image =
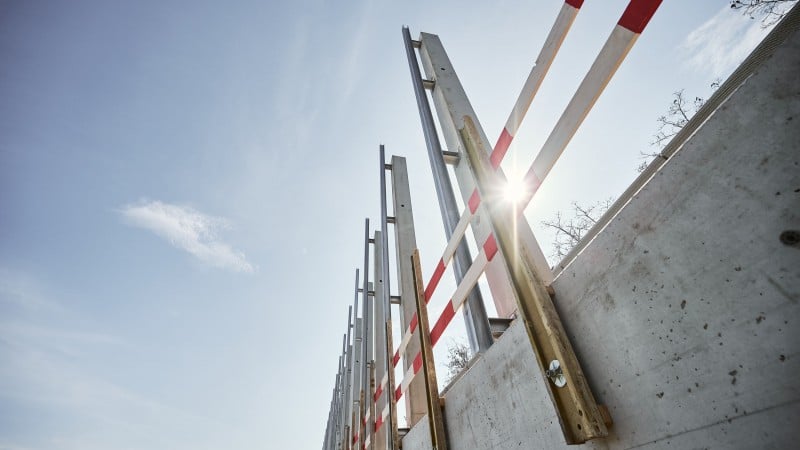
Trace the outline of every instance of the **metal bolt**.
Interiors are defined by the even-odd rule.
[[[545,375],[558,387],[562,387],[566,385],[567,381],[562,371],[559,360],[554,360],[550,362],[549,369],[545,370]]]

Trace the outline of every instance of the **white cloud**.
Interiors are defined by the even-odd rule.
[[[739,11],[732,11],[729,6],[725,5],[712,17],[700,26],[689,33],[681,45],[690,66],[711,76],[720,77],[726,77],[741,63],[758,44],[774,25],[765,28],[761,20],[753,19]]]
[[[244,253],[236,250],[226,243],[218,239],[217,232],[231,227],[226,219],[205,215],[189,207],[174,205],[158,201],[143,201],[136,204],[124,206],[120,211],[123,216],[129,224],[149,230],[168,241],[174,246],[189,253],[204,263],[217,267],[231,270],[250,273],[254,271],[253,265],[248,262]]]

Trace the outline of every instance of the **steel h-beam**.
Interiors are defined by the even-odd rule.
[[[374,318],[375,344],[375,380],[380,380],[385,376],[389,376],[388,365],[389,357],[386,344],[388,338],[385,319],[386,315],[385,309],[388,305],[384,298],[383,281],[381,277],[383,256],[384,249],[382,244],[383,240],[380,231],[375,231],[373,241],[373,262],[376,276],[374,282],[374,299],[375,313]],[[388,426],[384,425],[375,434],[373,441],[376,449],[381,450],[389,448],[387,442],[387,432]],[[390,392],[386,392],[376,400],[376,420],[389,400]],[[390,416],[392,411],[390,407]]]
[[[449,240],[461,216],[444,160],[441,146],[426,94],[414,47],[408,28],[404,27],[402,31],[414,90],[417,102],[430,163],[434,178],[435,186],[447,240]],[[475,286],[464,305],[464,312],[467,332],[472,350],[477,353],[487,350],[493,342],[487,314],[479,288]],[[457,282],[461,282],[472,261],[466,241],[461,241],[454,256],[453,265]]]

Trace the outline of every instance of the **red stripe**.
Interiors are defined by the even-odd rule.
[[[468,206],[470,210],[471,214],[476,214],[475,213],[481,202],[480,195],[478,192],[477,188],[476,188],[471,195],[471,196],[468,202]]]
[[[374,431],[377,432],[379,430],[383,423],[383,419],[382,415],[380,416],[379,416],[376,422],[374,427]]]
[[[425,302],[426,304],[430,301],[431,297],[439,282],[444,272],[445,268],[444,262],[440,258],[440,260],[425,290]]]
[[[413,370],[414,374],[418,373],[422,365],[422,356],[420,351],[416,356],[413,362]]]
[[[573,7],[579,10],[582,5],[584,0],[566,0],[565,3]]]
[[[373,397],[373,401],[376,402],[377,402],[381,395],[383,390],[383,386],[381,384],[377,389]]]
[[[402,388],[402,384],[401,386],[398,386],[395,391],[395,401],[400,401],[398,400],[402,397],[402,393],[403,395],[401,388]]]
[[[430,338],[431,336],[431,345],[433,346],[437,343],[443,332],[450,322],[455,315],[455,311],[453,307],[452,301],[449,301],[441,315],[437,321],[434,327],[431,331]]]
[[[631,0],[618,23],[621,26],[635,33],[641,33],[644,29],[660,5],[662,0]]]
[[[392,361],[393,368],[394,367],[396,367],[400,359],[399,348],[398,349],[394,355]]]
[[[498,250],[497,244],[494,236],[495,235],[491,234],[483,245],[483,248],[486,254],[488,261],[491,261],[497,252]]]
[[[507,130],[508,129],[504,128],[490,156],[490,161],[493,168],[497,169],[502,161],[508,149],[513,138]]]

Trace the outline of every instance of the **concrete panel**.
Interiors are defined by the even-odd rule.
[[[783,244],[779,237],[785,230],[800,230],[800,40],[797,33],[784,43],[710,118],[555,281],[556,305],[599,403],[607,405],[615,422],[609,438],[588,443],[585,448],[797,448],[800,428],[800,248]],[[446,391],[445,417],[452,449],[567,448],[522,327],[517,322]],[[410,440],[423,432],[414,428],[406,438],[403,448],[424,448],[420,440]]]

